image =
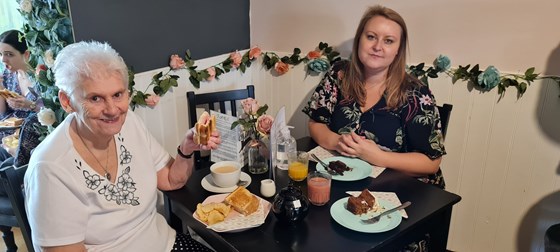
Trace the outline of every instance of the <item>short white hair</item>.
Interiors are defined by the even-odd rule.
[[[82,41],[77,43],[71,44],[62,49],[57,56],[53,67],[56,86],[65,93],[69,95],[86,80],[115,73],[121,76],[125,86],[128,86],[128,69],[122,57],[107,43],[103,43],[96,41]]]

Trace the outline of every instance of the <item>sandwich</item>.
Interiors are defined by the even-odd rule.
[[[1,89],[0,92],[0,96],[6,99],[13,98],[22,97],[18,93],[11,91],[7,89]]]
[[[10,117],[0,122],[0,126],[7,127],[17,127],[22,125],[24,120],[21,118],[14,117]]]
[[[208,112],[204,111],[200,117],[195,125],[195,132],[194,139],[195,143],[200,144],[206,145],[207,144],[209,139],[212,134],[216,129],[216,119],[215,115],[210,115]]]
[[[260,204],[260,200],[243,186],[240,186],[232,192],[225,198],[224,202],[232,207],[236,211],[246,216],[256,212]]]

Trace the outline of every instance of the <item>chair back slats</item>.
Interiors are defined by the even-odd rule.
[[[23,184],[24,176],[28,165],[24,165],[19,167],[10,166],[0,169],[0,178],[8,196],[11,202],[13,211],[15,215],[23,237],[27,247],[28,251],[33,252],[33,244],[31,238],[31,229],[28,220],[24,205]]]
[[[237,116],[237,102],[247,98],[255,98],[254,85],[247,85],[246,89],[242,89],[223,91],[208,93],[196,94],[192,91],[186,92],[189,115],[189,123],[190,127],[194,127],[198,119],[197,110],[198,107],[206,107],[210,110],[218,111],[226,114],[228,113],[228,109],[226,105],[229,105],[229,110],[232,116]],[[201,157],[200,152],[196,151],[195,154],[195,160],[197,168],[201,166],[199,164]],[[219,106],[219,110],[216,110],[216,106]]]
[[[445,140],[445,138],[447,130],[451,112],[453,105],[449,104],[444,104],[441,106],[437,106],[440,116],[441,121],[442,133],[443,136]]]

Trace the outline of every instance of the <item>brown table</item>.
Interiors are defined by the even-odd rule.
[[[201,169],[194,172],[186,186],[178,190],[165,192],[175,206],[176,212],[187,224],[218,251],[265,251],[269,252],[282,251],[396,251],[412,241],[420,240],[426,233],[430,233],[430,251],[445,251],[446,247],[453,205],[461,200],[460,196],[421,182],[404,174],[387,168],[379,177],[350,182],[332,181],[331,200],[327,205],[319,207],[311,206],[308,214],[304,221],[295,226],[287,225],[278,221],[271,211],[263,225],[239,233],[217,233],[207,228],[191,216],[196,209],[196,205],[201,202],[207,197],[214,194],[203,189],[199,182],[209,173],[209,169]],[[330,205],[340,198],[347,197],[345,191],[359,191],[366,187],[371,191],[381,191],[396,192],[401,201],[412,201],[412,205],[406,209],[409,218],[403,220],[399,226],[392,230],[381,233],[362,233],[348,229],[338,224],[330,215]],[[251,192],[262,197],[259,192],[260,180],[269,177],[268,173],[263,175],[252,175],[252,183],[247,187]],[[298,140],[298,150],[309,150],[317,145],[308,137]],[[287,175],[285,171],[277,170],[277,191],[287,185]],[[307,189],[305,183],[300,182],[295,185],[300,185],[305,193]],[[310,169],[314,171],[315,163],[310,161]],[[265,198],[271,202],[274,198]]]

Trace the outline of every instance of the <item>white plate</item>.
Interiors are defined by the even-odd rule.
[[[360,220],[370,218],[378,214],[378,213],[371,214],[371,213],[360,215],[355,215],[346,209],[346,205],[348,200],[348,196],[337,201],[331,206],[330,211],[331,215],[336,222],[345,227],[356,231],[368,233],[378,233],[388,231],[395,228],[401,223],[402,217],[399,211],[397,211],[381,217],[377,223],[371,224],[364,223]],[[381,212],[397,206],[383,199],[379,199],[379,204],[381,207]]]
[[[223,188],[225,187],[220,187],[214,184],[211,174],[206,175],[201,181],[201,184],[204,189],[211,192],[218,193],[227,193],[231,192],[237,188],[237,185],[231,187]],[[241,172],[240,177],[241,180],[248,181],[248,183],[245,187],[249,186],[252,180],[251,179],[250,175],[244,172]]]
[[[206,227],[217,232],[240,232],[252,228],[257,227],[263,224],[271,208],[271,203],[255,195],[259,199],[260,203],[259,207],[257,211],[247,216],[245,216],[232,209],[229,214],[224,221]],[[210,196],[203,201],[202,204],[205,204],[213,202],[224,202],[225,197],[230,194],[219,194]],[[199,220],[197,214],[193,212],[193,217],[197,220],[206,225],[203,221]]]
[[[345,181],[355,181],[360,180],[366,178],[371,175],[373,167],[368,163],[360,159],[356,158],[352,158],[339,156],[334,156],[336,157],[332,157],[321,160],[328,165],[332,161],[340,161],[344,163],[353,170],[349,171],[344,171],[342,175],[332,175],[332,180]],[[317,163],[316,170],[322,171],[326,171],[324,167],[319,163]]]

